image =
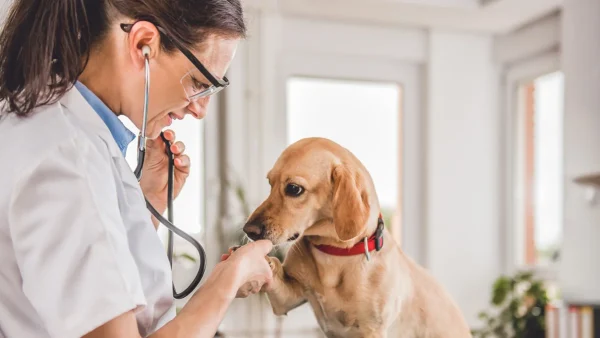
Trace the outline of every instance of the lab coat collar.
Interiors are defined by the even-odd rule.
[[[136,135],[128,129],[112,110],[97,96],[82,83],[77,80],[75,86],[84,98],[101,118],[108,128],[124,156],[126,155],[127,146],[135,139]]]
[[[118,155],[123,156],[121,151],[117,143],[113,137],[108,127],[92,107],[75,86],[68,90],[59,101],[60,105],[62,105],[79,119],[85,123],[87,127],[91,128],[93,132],[97,134],[108,143],[111,150],[111,155],[114,156]]]

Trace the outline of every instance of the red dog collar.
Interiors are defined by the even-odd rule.
[[[378,220],[378,225],[376,230],[374,234],[368,238],[363,239],[352,247],[348,248],[343,248],[327,245],[320,245],[314,246],[319,250],[327,254],[338,256],[350,256],[363,254],[367,255],[367,258],[370,259],[369,253],[375,250],[380,251],[383,246],[383,238],[384,222],[382,217],[380,213]]]

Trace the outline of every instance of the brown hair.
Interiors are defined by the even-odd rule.
[[[28,115],[36,107],[54,102],[70,89],[86,66],[91,48],[103,40],[116,13],[135,20],[145,20],[160,26],[170,34],[169,38],[173,39],[189,49],[206,39],[208,32],[227,36],[244,37],[246,32],[240,0],[44,0],[14,0],[0,35],[0,101],[5,101],[7,111],[21,115]],[[161,40],[163,50],[172,51],[175,47],[164,36]]]

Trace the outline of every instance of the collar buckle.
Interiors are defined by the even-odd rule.
[[[375,234],[375,247],[376,251],[380,251],[383,246],[384,241],[383,240],[383,234],[385,226],[384,223],[383,218],[380,214],[380,216],[378,219],[378,225]]]

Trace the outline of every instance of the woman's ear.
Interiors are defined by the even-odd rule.
[[[151,53],[151,49],[148,45],[144,45],[142,48],[142,53],[144,57],[148,57],[149,58]]]
[[[358,174],[352,174],[344,164],[335,167],[332,172],[333,190],[333,221],[338,238],[342,241],[348,241],[355,238],[361,234],[364,230],[369,217],[370,207],[368,200],[368,194],[362,183],[362,177]]]
[[[132,26],[128,36],[128,47],[130,56],[135,66],[141,69],[144,69],[144,61],[145,59],[144,50],[149,51],[148,58],[151,59],[157,56],[157,55],[160,50],[160,34],[156,26],[149,22],[143,21],[138,21]]]

